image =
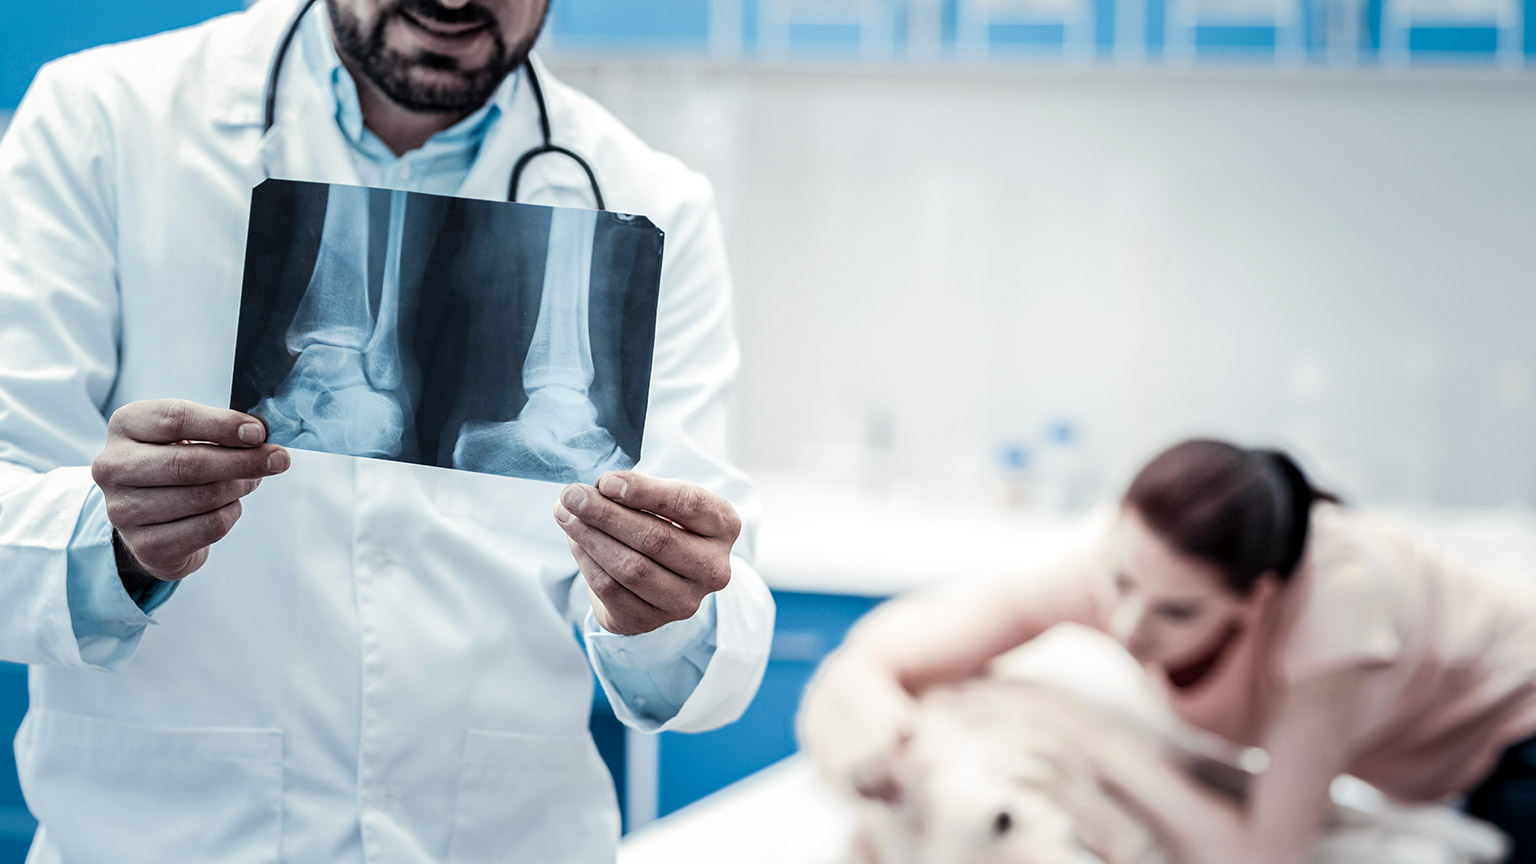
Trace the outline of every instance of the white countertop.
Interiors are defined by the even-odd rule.
[[[882,494],[790,476],[765,475],[755,478],[765,506],[757,551],[758,568],[773,589],[868,596],[886,596],[943,581],[1001,576],[1051,561],[1087,538],[1085,519],[1032,510],[1014,510],[989,502],[974,506],[952,499],[928,497],[916,491],[895,491]]]
[[[702,800],[624,837],[616,864],[683,864],[687,862],[729,862],[733,864],[843,864],[854,826],[852,807],[821,785],[810,764],[797,754],[778,762]]]
[[[802,476],[762,474],[755,477],[765,508],[757,548],[757,566],[772,589],[880,597],[947,581],[1003,576],[1028,570],[1051,561],[1089,539],[1113,517],[1113,504],[1106,503],[1087,514],[1071,516],[1030,509],[1011,509],[986,498],[974,504],[956,496],[938,496],[901,488],[880,494],[853,486],[817,482]],[[1458,560],[1504,577],[1536,579],[1536,510],[1503,508],[1429,510],[1388,508],[1381,512],[1407,525]]]

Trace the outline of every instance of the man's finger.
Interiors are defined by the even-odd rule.
[[[581,522],[596,529],[685,579],[699,582],[708,590],[720,590],[729,580],[727,557],[720,552],[718,541],[700,536],[665,519],[612,500],[592,487],[573,483],[564,490],[560,499],[563,506]]]
[[[692,583],[594,527],[583,523],[557,505],[556,517],[572,542],[610,577],[648,604],[677,617],[690,617],[697,608],[698,592]]]
[[[653,513],[670,520],[699,535],[734,542],[741,530],[741,522],[734,508],[722,497],[693,484],[678,480],[655,478],[629,471],[607,473],[598,479],[597,487],[603,495],[628,507]]]
[[[214,511],[170,522],[135,529],[128,541],[134,557],[150,572],[168,578],[180,578],[196,568],[187,565],[200,551],[226,536],[241,516],[241,503],[237,500]]]
[[[265,444],[255,448],[239,449],[210,444],[152,445],[125,445],[124,452],[113,460],[114,464],[109,472],[113,485],[144,487],[193,486],[228,480],[253,479],[281,473],[290,466],[290,458],[285,449],[275,445]]]
[[[625,635],[650,631],[674,619],[670,615],[647,602],[614,578],[576,542],[568,538],[568,543],[591,592],[597,599],[602,608],[593,608],[599,623],[609,632]]]
[[[205,441],[228,447],[247,448],[262,444],[267,436],[265,426],[257,417],[230,409],[218,408],[182,399],[165,399],[134,402],[119,408],[112,416],[108,429],[137,442],[167,444],[183,441]]]
[[[109,521],[118,528],[166,523],[216,510],[253,492],[260,482],[259,478],[219,481],[198,486],[129,488],[120,490],[107,499],[107,510]]]

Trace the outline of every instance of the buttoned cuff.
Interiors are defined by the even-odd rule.
[[[93,487],[88,492],[67,551],[66,587],[71,624],[83,660],[90,665],[110,670],[120,668],[133,653],[145,627],[155,622],[149,615],[174,593],[177,582],[160,582],[131,596],[124,586],[117,568],[112,539],[112,527],[106,516],[104,495],[99,488]]]
[[[667,624],[648,633],[621,636],[604,630],[590,609],[586,615],[583,632],[598,679],[620,719],[643,731],[652,731],[676,715],[701,680],[716,647],[717,618],[715,594],[706,595],[694,617]]]

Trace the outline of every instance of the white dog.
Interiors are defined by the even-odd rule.
[[[1083,662],[1102,647],[1072,633],[1039,663],[1013,663],[1013,675],[1050,668],[1058,673],[1024,678],[995,676],[924,692],[912,730],[893,767],[902,795],[892,804],[861,800],[852,861],[864,864],[1177,864],[1176,852],[1130,806],[1090,779],[1083,752],[1107,734],[1138,742],[1216,790],[1239,801],[1252,774],[1243,767],[1245,753],[1182,728],[1137,689],[1139,670]],[[1504,845],[1497,832],[1445,807],[1406,807],[1361,794],[1356,786],[1353,805],[1336,804],[1312,859],[1313,864],[1484,864],[1502,859]]]

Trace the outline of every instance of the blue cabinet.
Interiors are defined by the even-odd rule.
[[[797,748],[794,725],[803,690],[823,658],[841,643],[851,625],[884,598],[787,591],[774,591],[777,613],[771,654],[760,689],[740,720],[723,728],[705,733],[663,733],[653,739],[628,733],[617,720],[601,688],[596,688],[590,731],[615,781],[626,832],[633,826],[634,818],[662,817],[793,754]],[[630,745],[656,747],[655,759],[641,759],[636,778],[628,777]],[[627,801],[631,778],[651,790],[644,801]],[[632,802],[640,813],[631,813]]]
[[[842,642],[850,626],[884,598],[787,591],[774,591],[777,613],[771,656],[757,696],[738,721],[723,728],[705,733],[661,733],[656,739],[654,816],[662,817],[793,754],[797,748],[794,725],[803,690],[822,659]],[[592,734],[615,779],[627,832],[633,822],[626,797],[627,743],[635,740],[626,736],[599,689],[592,716]]]
[[[823,657],[839,645],[854,622],[880,601],[874,598],[799,592],[775,592],[777,615],[772,653],[759,693],[739,721],[721,729],[699,734],[663,733],[659,742],[658,816],[665,815],[796,752],[794,722],[804,688]]]
[[[25,807],[17,779],[14,750],[10,745],[25,713],[28,699],[27,690],[26,667],[14,664],[0,662],[0,733],[6,745],[0,755],[0,864],[20,864],[24,861],[36,823]]]

